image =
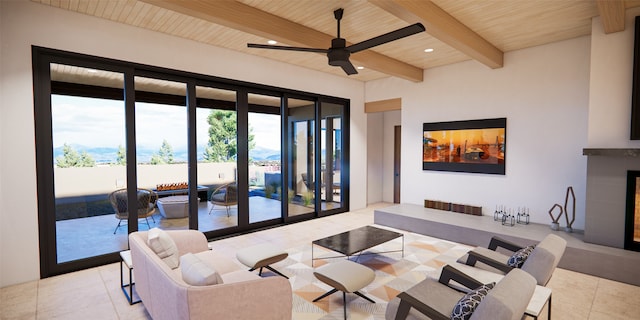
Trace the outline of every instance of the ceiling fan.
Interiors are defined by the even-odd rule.
[[[346,47],[346,40],[340,37],[340,21],[342,18],[344,10],[341,8],[334,11],[334,16],[337,21],[337,37],[332,39],[330,48],[326,49],[267,45],[249,43],[247,47],[252,48],[272,49],[321,53],[326,53],[328,58],[329,65],[341,67],[347,75],[357,74],[356,68],[348,61],[351,54],[368,49],[389,42],[393,41],[418,33],[425,31],[425,27],[422,24],[418,23],[384,34]]]

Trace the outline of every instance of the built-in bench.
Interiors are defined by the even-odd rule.
[[[508,240],[525,245],[535,244],[542,240],[547,234],[553,233],[567,240],[567,247],[563,257],[558,266],[561,268],[640,286],[640,252],[631,251],[587,243],[583,241],[584,235],[580,233],[569,233],[562,231],[552,231],[548,225],[532,223],[527,225],[503,226],[500,221],[494,221],[493,216],[477,216],[427,208],[418,205],[406,204],[402,204],[374,210],[374,223],[429,236],[469,245],[487,247],[492,236],[497,235]]]

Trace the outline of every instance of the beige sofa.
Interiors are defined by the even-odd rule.
[[[204,286],[192,286],[183,281],[180,267],[172,270],[147,244],[147,232],[134,232],[129,235],[132,260],[134,268],[135,289],[148,312],[155,320],[170,319],[291,319],[292,311],[292,292],[290,284],[285,278],[279,276],[263,278],[242,268],[227,257],[215,253],[208,249],[207,241],[203,233],[193,230],[180,230],[178,231],[166,231],[174,241],[180,256],[189,253],[193,253],[217,271],[224,283]]]

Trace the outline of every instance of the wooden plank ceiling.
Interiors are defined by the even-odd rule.
[[[341,35],[349,43],[357,43],[417,22],[421,23],[428,29],[424,32],[351,55],[351,61],[355,66],[364,68],[348,78],[367,81],[393,76],[416,82],[422,81],[424,70],[471,59],[490,68],[503,67],[503,53],[590,34],[592,18],[600,15],[606,33],[624,31],[626,9],[640,5],[640,0],[430,0],[334,0],[312,1],[286,0],[217,0],[213,1],[179,0],[31,0],[39,3],[172,35],[240,52],[276,60],[335,75],[348,77],[340,68],[328,66],[325,54],[247,48],[247,43],[266,44],[268,40],[278,40],[278,45],[321,48],[328,48],[332,38],[336,37],[336,23],[332,12],[338,8],[345,8],[341,26]]]

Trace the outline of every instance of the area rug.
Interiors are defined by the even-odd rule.
[[[453,263],[473,247],[412,233],[405,233],[404,246],[404,255],[400,252],[381,253],[402,249],[402,239],[399,238],[373,248],[357,258],[357,262],[369,267],[375,271],[375,280],[360,291],[376,302],[374,304],[353,294],[347,294],[347,319],[383,319],[387,303],[399,293],[411,287],[427,277],[438,277],[442,267],[449,263]],[[332,288],[313,277],[313,269],[341,258],[324,258],[338,255],[335,253],[317,246],[313,247],[315,259],[322,258],[313,262],[314,267],[311,266],[311,244],[287,250],[289,258],[273,266],[289,277],[293,292],[293,319],[299,320],[314,319],[344,319],[342,292],[337,292],[314,303],[312,301]]]

